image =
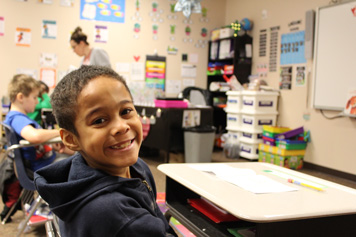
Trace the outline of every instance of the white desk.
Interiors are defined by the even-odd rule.
[[[187,198],[193,198],[204,197],[218,206],[244,221],[256,223],[257,236],[319,236],[323,233],[330,237],[333,232],[337,236],[356,236],[356,190],[292,170],[266,163],[239,163],[224,163],[230,166],[238,168],[246,168],[254,170],[257,174],[261,174],[290,186],[297,187],[299,191],[263,194],[255,194],[216,177],[191,167],[198,164],[162,164],[157,168],[167,175],[166,192],[167,204],[170,208],[170,213],[195,234],[203,236],[226,236],[226,226],[216,224],[203,216],[187,204]],[[308,188],[288,183],[286,179],[265,172],[262,170],[271,170],[284,173],[323,185],[325,190],[321,192]],[[214,165],[213,162],[207,165]]]

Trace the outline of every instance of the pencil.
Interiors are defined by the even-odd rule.
[[[289,184],[290,183],[293,183],[298,185],[306,187],[319,191],[324,191],[323,189],[309,184],[303,183],[299,181],[291,179],[288,179]]]

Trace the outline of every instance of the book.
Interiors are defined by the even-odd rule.
[[[220,208],[215,205],[207,200],[202,198],[197,198],[199,199],[188,199],[188,203],[193,207],[203,214],[216,223],[227,222],[238,221],[239,219]]]

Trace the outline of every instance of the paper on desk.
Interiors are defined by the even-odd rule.
[[[263,175],[257,175],[252,169],[238,168],[234,168],[224,164],[216,164],[212,165],[190,165],[192,168],[206,172],[213,173],[219,178],[236,185],[246,190],[257,194],[268,193],[272,193],[293,191],[297,191],[298,189],[281,183],[267,177]]]

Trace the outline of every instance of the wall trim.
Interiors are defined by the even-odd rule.
[[[340,178],[346,179],[351,181],[355,181],[356,183],[356,175],[344,172],[329,168],[313,164],[308,162],[304,162],[303,167],[309,169],[322,172],[331,175],[336,176]]]

